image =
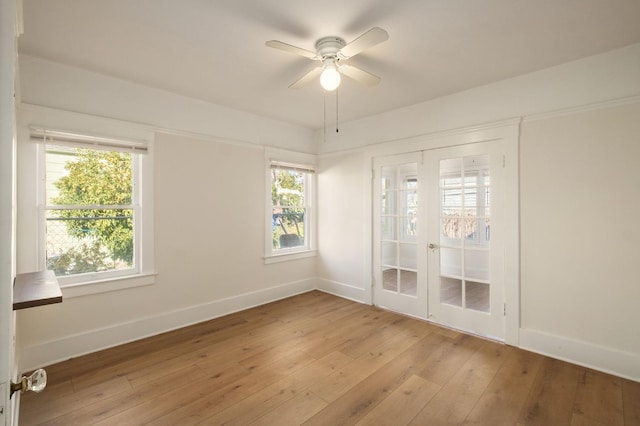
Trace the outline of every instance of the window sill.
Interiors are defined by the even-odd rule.
[[[81,283],[67,284],[68,285],[60,284],[64,298],[70,298],[119,290],[150,285],[155,282],[155,273],[141,274],[93,281],[89,281]]]
[[[275,254],[270,256],[266,256],[264,259],[265,264],[270,264],[301,259],[313,257],[317,255],[317,250],[307,250],[309,251],[295,252],[291,253]]]

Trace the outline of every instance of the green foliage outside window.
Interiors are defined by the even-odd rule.
[[[130,267],[133,263],[133,210],[123,208],[98,208],[81,209],[57,209],[52,211],[54,217],[48,219],[63,222],[66,227],[67,237],[71,237],[78,243],[51,259],[48,259],[49,266],[59,274],[70,274],[99,271],[118,268],[116,264]],[[126,206],[132,204],[132,155],[128,153],[82,149],[76,149],[72,161],[67,161],[64,166],[67,173],[53,183],[59,194],[50,200],[53,205],[66,206]]]
[[[272,182],[272,186],[271,190],[273,210],[272,213],[272,229],[273,247],[276,249],[290,247],[294,247],[304,245],[305,229],[305,203],[304,196],[305,174],[297,171],[285,169],[271,168]]]

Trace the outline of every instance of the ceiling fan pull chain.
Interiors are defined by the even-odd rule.
[[[323,136],[324,142],[326,145],[326,120],[326,91],[323,90]]]
[[[336,92],[336,133],[340,132],[339,131],[339,124],[338,105],[338,97],[339,89],[336,89],[335,94]]]

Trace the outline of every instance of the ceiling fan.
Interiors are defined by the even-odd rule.
[[[350,43],[346,43],[342,38],[334,36],[320,38],[315,44],[315,52],[275,40],[266,41],[266,46],[278,49],[317,61],[321,61],[322,65],[313,69],[290,85],[289,88],[298,89],[320,75],[320,82],[323,88],[328,91],[334,90],[340,85],[341,74],[365,85],[372,86],[376,85],[381,81],[380,77],[354,66],[342,63],[343,62],[367,49],[386,41],[389,37],[386,31],[378,27],[374,27],[361,35]]]

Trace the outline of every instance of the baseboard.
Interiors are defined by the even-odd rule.
[[[640,382],[640,355],[634,353],[622,351],[584,341],[576,340],[531,329],[520,329],[520,348],[589,368]]]
[[[219,317],[232,313],[310,291],[316,289],[316,279],[306,279],[253,292],[214,301],[135,320],[77,334],[27,347],[21,348],[20,353],[20,371],[28,371],[79,356],[162,333]]]
[[[365,299],[366,291],[362,288],[339,282],[316,277],[316,289],[320,291],[361,303],[367,303]]]

